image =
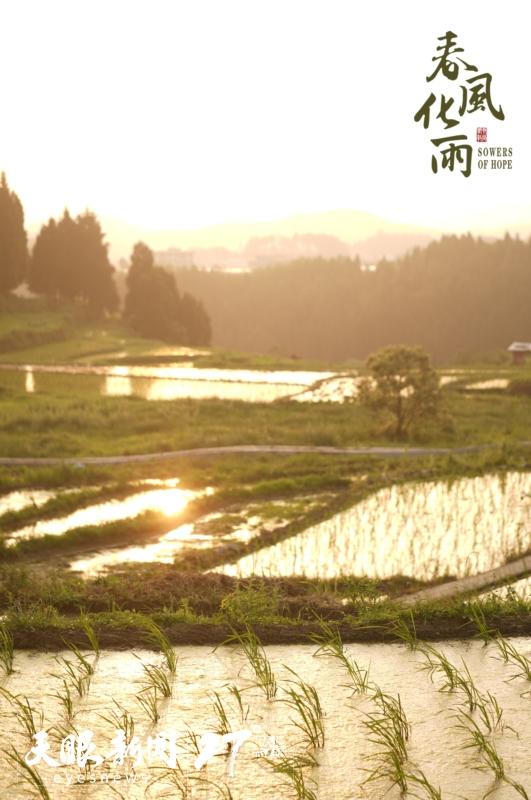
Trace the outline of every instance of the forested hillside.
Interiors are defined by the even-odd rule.
[[[380,261],[375,271],[364,269],[356,259],[304,260],[243,274],[228,274],[187,269],[176,270],[179,286],[203,302],[212,322],[214,345],[241,349],[329,359],[362,358],[385,344],[421,344],[439,361],[465,354],[481,354],[507,346],[512,340],[531,340],[531,243],[507,236],[501,240],[486,242],[468,235],[445,237],[394,262]]]

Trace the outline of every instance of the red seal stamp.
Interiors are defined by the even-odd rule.
[[[477,130],[477,142],[487,142],[487,128],[483,127],[478,127]]]

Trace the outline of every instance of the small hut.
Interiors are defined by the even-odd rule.
[[[527,356],[531,353],[531,342],[513,342],[508,348],[508,352],[512,353],[513,359],[513,364],[518,365],[524,364]]]

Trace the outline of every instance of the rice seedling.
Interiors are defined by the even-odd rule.
[[[195,731],[189,729],[181,738],[181,746],[186,752],[190,753],[195,756],[199,755],[201,748],[199,743],[200,737]]]
[[[120,730],[124,733],[125,741],[127,745],[132,741],[134,735],[135,725],[134,719],[129,712],[114,700],[114,702],[116,709],[112,708],[108,715],[98,715],[101,719],[111,725],[114,730]]]
[[[148,688],[148,689],[141,691],[136,697],[138,703],[147,715],[153,724],[156,724],[160,718],[160,714],[158,708],[158,700],[156,688]]]
[[[473,748],[479,750],[482,759],[480,763],[472,762],[471,767],[475,769],[483,770],[490,770],[497,781],[505,777],[505,769],[503,761],[494,744],[489,740],[476,721],[469,715],[461,715],[461,720],[456,727],[464,732],[467,737],[461,748],[466,749]]]
[[[376,745],[379,749],[371,758],[377,761],[376,767],[370,771],[369,776],[364,783],[385,780],[398,787],[402,793],[406,793],[408,786],[408,774],[406,770],[406,765],[408,760],[407,745],[411,730],[399,696],[396,698],[383,692],[378,687],[373,698],[378,711],[367,713],[363,725],[369,730],[369,740]]]
[[[69,650],[72,652],[76,659],[79,669],[86,674],[92,676],[95,671],[95,666],[86,658],[78,647],[73,643],[65,642]]]
[[[180,800],[189,800],[192,796],[192,785],[190,777],[184,772],[181,766],[177,763],[175,768],[157,767],[151,768],[160,774],[147,784],[145,796],[149,796],[149,791],[152,786],[163,783],[171,787],[169,794],[170,796],[180,798]],[[164,796],[157,792],[157,797]]]
[[[0,625],[0,663],[6,675],[9,675],[13,673],[14,650],[14,641],[10,630],[4,625]]]
[[[480,706],[485,707],[485,698],[476,686],[467,666],[463,660],[463,672],[456,670],[457,689],[462,692],[465,697],[469,710],[473,711]]]
[[[423,798],[427,798],[427,800],[443,800],[440,787],[435,787],[428,779],[422,770],[418,769],[415,773],[408,773],[406,777],[409,784],[414,784],[423,789],[424,792],[422,796],[410,790],[410,796],[416,798],[419,800],[423,800]]]
[[[57,663],[63,666],[70,681],[72,686],[77,692],[79,697],[82,697],[88,693],[91,677],[91,673],[87,673],[75,668],[74,664],[70,661],[61,657],[55,659]],[[52,672],[53,677],[64,680],[62,676]]]
[[[166,636],[159,626],[149,618],[146,623],[146,627],[149,643],[160,650],[162,653],[168,670],[173,676],[177,671],[177,656],[174,649]]]
[[[264,649],[259,639],[252,628],[246,624],[243,632],[238,631],[232,627],[232,635],[223,642],[223,645],[237,643],[240,647],[247,659],[253,671],[257,681],[256,685],[261,688],[268,700],[272,699],[276,696],[277,690],[277,683],[271,666]]]
[[[411,732],[411,725],[407,719],[406,715],[401,702],[400,695],[396,697],[383,692],[377,687],[372,699],[380,709],[382,714],[386,715],[390,720],[394,728],[404,742],[408,742]]]
[[[383,748],[370,758],[376,758],[379,764],[372,770],[364,783],[376,781],[385,781],[397,786],[404,795],[408,789],[408,774],[405,768],[407,757],[403,755],[400,747],[389,726],[383,720],[378,723],[374,721],[364,722],[371,731],[370,741]]]
[[[486,695],[482,695],[481,700],[476,706],[478,715],[485,728],[488,733],[493,733],[497,731],[502,732],[506,730],[517,733],[512,727],[505,725],[502,720],[503,714],[503,710],[500,706],[497,700],[488,690]]]
[[[63,689],[49,696],[56,698],[62,706],[64,710],[67,721],[71,721],[75,714],[73,698],[68,681],[64,677],[62,681]]]
[[[344,651],[344,647],[338,628],[334,627],[324,620],[320,619],[319,624],[321,631],[320,633],[312,633],[309,637],[312,642],[318,645],[318,648],[314,654],[315,656],[326,655],[337,659],[348,672],[351,682],[348,687],[352,689],[354,693],[364,694],[370,689],[369,672],[369,668],[365,669],[359,666],[357,662],[348,656]]]
[[[473,769],[491,772],[496,782],[503,781],[509,785],[525,800],[530,800],[525,788],[506,774],[504,763],[494,744],[481,729],[478,723],[469,715],[461,714],[459,723],[456,727],[462,730],[466,735],[465,743],[462,745],[462,749],[474,749],[479,751],[481,760],[479,764],[474,761],[470,765]],[[495,784],[485,797],[496,789]]]
[[[162,697],[169,698],[172,696],[173,689],[170,681],[165,671],[160,666],[150,665],[143,665],[145,675],[144,680],[144,687],[142,691],[147,691],[152,689],[158,692]]]
[[[37,712],[32,706],[27,696],[18,695],[14,695],[5,688],[0,687],[0,691],[2,694],[15,709],[15,718],[24,730],[29,740],[33,741],[34,736],[43,729],[44,723],[44,714],[42,710]]]
[[[41,800],[52,800],[41,775],[33,766],[29,765],[23,757],[12,747],[8,750],[2,751],[7,759],[15,769],[20,778],[28,784]]]
[[[512,680],[519,677],[525,678],[526,680],[531,681],[531,660],[527,658],[524,654],[520,653],[512,643],[500,636],[497,636],[492,640],[498,649],[500,654],[499,658],[507,664],[511,664],[517,668],[511,679]]]
[[[218,724],[215,732],[222,736],[231,732],[231,727],[229,719],[219,693],[214,691],[213,693],[214,701],[213,706],[216,717],[218,721]]]
[[[304,769],[308,767],[313,767],[317,765],[315,759],[306,755],[295,755],[297,756],[285,757],[279,761],[265,760],[271,766],[274,773],[284,776],[287,780],[281,785],[294,790],[297,800],[317,800],[317,796],[314,791],[310,787],[304,774]],[[314,786],[316,782],[312,780]]]
[[[246,721],[248,717],[250,709],[250,706],[248,705],[244,707],[242,695],[241,690],[234,684],[228,686],[229,693],[235,698],[238,708],[241,722],[242,723]]]
[[[234,800],[234,797],[228,785],[224,783],[219,783],[199,776],[194,778],[197,783],[206,787],[212,787],[216,792],[219,797],[223,800]]]
[[[424,658],[424,663],[419,665],[420,669],[427,670],[432,680],[437,673],[441,674],[444,681],[442,686],[440,687],[440,691],[452,691],[458,684],[458,671],[445,655],[430,645],[424,643],[418,647]]]
[[[464,694],[470,711],[472,711],[485,700],[476,686],[464,661],[463,662],[463,672],[454,666],[444,654],[427,644],[423,644],[418,647],[424,657],[424,662],[419,668],[428,670],[432,681],[435,674],[441,675],[442,683],[439,687],[440,691],[452,691],[457,690]]]
[[[284,690],[287,696],[281,700],[299,715],[295,718],[290,720],[302,733],[307,746],[316,747],[323,747],[325,741],[324,714],[316,688],[302,680],[292,669],[285,667],[296,678],[288,681],[294,685]]]
[[[73,723],[63,724],[60,722],[49,728],[48,732],[51,737],[59,744],[70,736],[79,736],[80,732]]]

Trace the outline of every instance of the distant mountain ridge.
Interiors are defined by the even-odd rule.
[[[134,243],[142,239],[158,255],[160,263],[165,259],[169,266],[186,266],[193,262],[202,267],[213,268],[240,269],[288,260],[299,257],[316,257],[355,256],[358,252],[363,260],[370,261],[385,257],[397,257],[413,246],[421,246],[440,235],[440,231],[430,230],[418,226],[393,222],[369,213],[353,210],[339,210],[312,214],[300,214],[267,221],[224,223],[193,229],[150,230],[144,227],[109,218],[101,219],[113,260],[128,259]]]
[[[241,251],[224,248],[200,248],[189,250],[174,248],[155,252],[155,259],[160,266],[175,267],[196,266],[200,268],[239,271],[259,268],[304,258],[318,258],[359,257],[363,263],[372,263],[385,258],[391,259],[398,258],[412,248],[425,246],[436,237],[426,234],[378,232],[367,239],[350,244],[331,234],[295,234],[291,237],[276,235],[252,237]]]

